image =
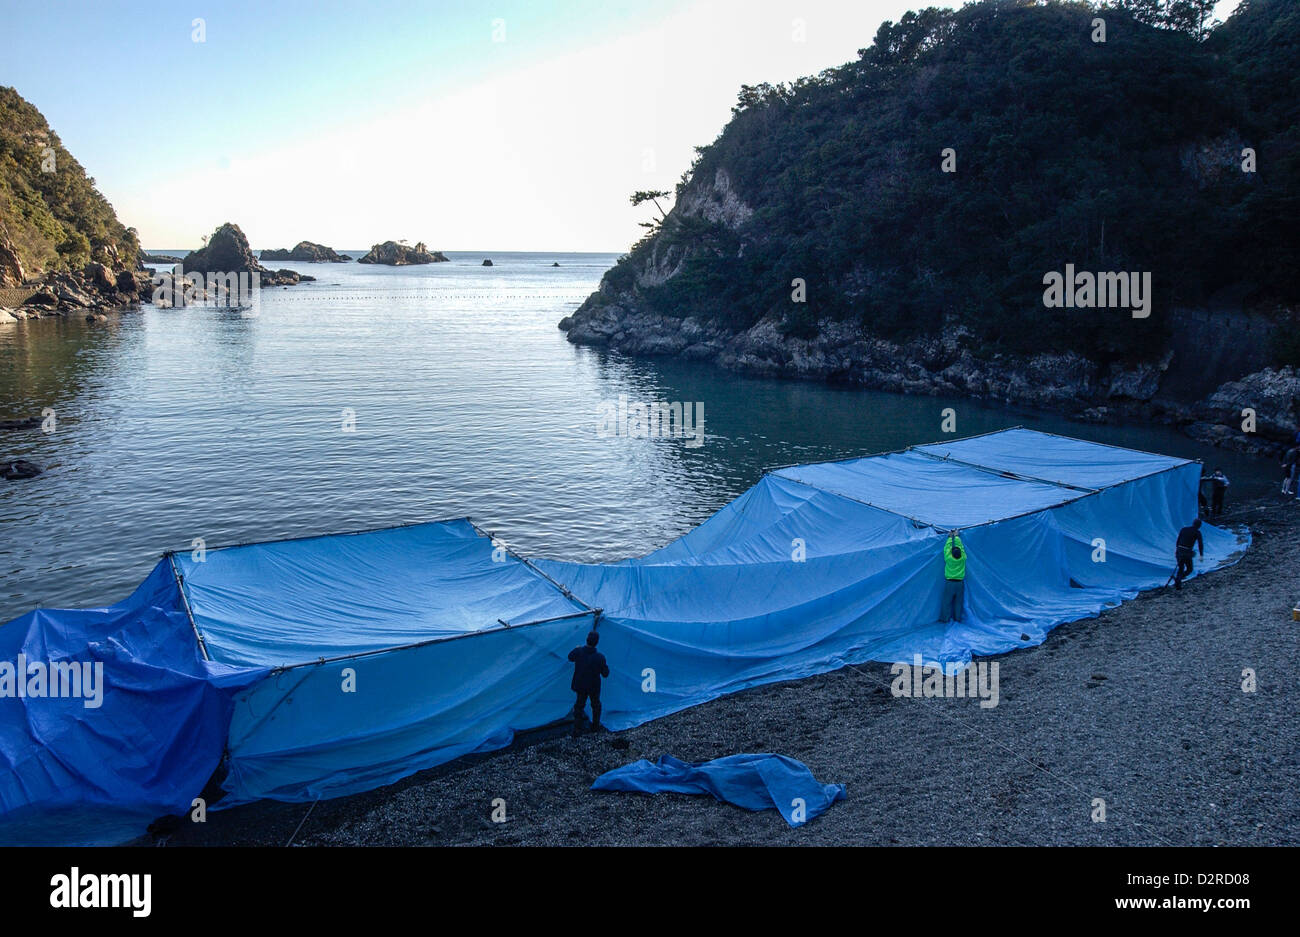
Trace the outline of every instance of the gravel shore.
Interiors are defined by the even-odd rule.
[[[186,824],[138,841],[176,845],[707,845],[930,845],[1294,845],[1300,842],[1300,743],[1293,719],[1300,708],[1300,624],[1290,618],[1300,587],[1293,573],[1300,536],[1300,503],[1249,504],[1230,511],[1223,523],[1250,525],[1255,543],[1237,566],[1173,588],[1156,589],[1099,616],[1061,626],[1041,646],[1000,655],[1000,705],[982,710],[975,699],[893,699],[888,665],[871,664],[747,691],[622,732],[571,739],[562,730],[534,733],[507,749],[441,766],[369,794],[312,804],[259,804],[209,814],[207,824]],[[671,754],[693,762],[743,752],[777,752],[806,762],[820,781],[846,784],[848,797],[803,828],[791,829],[775,811],[753,813],[703,797],[598,793],[587,789],[598,774],[636,759]],[[506,823],[490,821],[497,797],[505,801]],[[1094,798],[1105,799],[1105,822],[1094,822]],[[1245,669],[1255,671],[1256,691],[1243,691]]]

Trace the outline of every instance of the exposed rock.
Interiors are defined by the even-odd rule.
[[[492,259],[483,259],[482,266],[490,267],[494,265]]]
[[[260,252],[259,259],[263,261],[287,261],[321,263],[319,262],[337,263],[348,262],[351,258],[346,255],[340,255],[327,246],[304,240],[299,242],[293,249],[265,250]]]
[[[176,264],[184,262],[182,258],[168,255],[142,254],[140,259],[142,263],[163,264]]]
[[[117,275],[106,265],[99,263],[91,263],[84,269],[83,274],[95,288],[104,291],[112,292],[117,290]]]
[[[23,266],[16,247],[12,243],[6,235],[5,237],[0,237],[0,287],[18,287],[25,281],[26,277]]]
[[[126,270],[115,271],[105,264],[91,263],[79,272],[59,271],[49,272],[27,287],[37,287],[36,292],[25,299],[24,308],[29,314],[44,310],[60,313],[90,309],[114,309],[138,302],[142,288],[146,296],[150,295],[150,281],[148,272],[138,273]]]
[[[9,310],[4,308],[0,308],[0,324],[16,323],[19,319]]]
[[[63,284],[56,284],[51,287],[59,300],[60,307],[65,308],[71,306],[83,308],[92,307],[95,303],[93,299],[84,292],[73,287]]]
[[[56,308],[59,304],[59,297],[48,287],[43,287],[25,301],[24,306],[31,306],[47,308]]]
[[[629,311],[625,306],[603,300],[598,294],[561,322],[570,342],[607,347],[633,356],[675,355],[693,360],[712,361],[730,370],[766,375],[837,381],[894,392],[955,395],[1010,401],[1054,409],[1078,409],[1091,405],[1101,384],[1095,364],[1075,354],[1044,354],[1026,358],[998,355],[986,360],[975,358],[965,347],[967,335],[961,328],[950,328],[941,336],[898,343],[875,338],[859,326],[835,320],[820,321],[815,338],[800,338],[785,333],[782,321],[769,316],[741,333],[730,333],[715,324],[692,317],[679,319],[644,311]]]
[[[27,460],[17,459],[0,462],[0,475],[6,479],[11,480],[28,479],[41,474],[43,470],[35,464]]]
[[[557,262],[553,262],[552,267],[560,267],[560,264]]]
[[[227,222],[218,228],[209,239],[205,247],[188,254],[181,263],[185,273],[223,274],[258,273],[261,286],[293,285],[307,278],[288,270],[272,271],[262,266],[251,250],[245,235],[237,225]]]
[[[753,214],[753,208],[745,204],[734,191],[730,177],[724,169],[719,168],[715,173],[712,185],[693,185],[683,192],[675,210],[687,217],[701,217],[713,223],[720,223],[730,228],[735,229],[747,222]]]
[[[189,254],[183,259],[182,264],[187,272],[211,273],[268,272],[258,261],[249,247],[247,238],[239,227],[232,223],[224,223],[212,234],[204,247]]]
[[[1112,364],[1109,378],[1108,397],[1121,397],[1143,401],[1151,400],[1159,390],[1161,379],[1168,369],[1174,353],[1168,350],[1159,363],[1143,364],[1127,369]]]
[[[1209,396],[1192,407],[1190,412],[1197,419],[1184,430],[1195,438],[1242,451],[1273,454],[1280,453],[1295,437],[1300,427],[1300,370],[1288,367],[1277,369],[1268,368],[1223,384]],[[1250,431],[1252,412],[1254,424]]]
[[[35,428],[41,425],[41,417],[34,417],[5,420],[0,420],[0,431],[12,431]]]
[[[726,369],[768,376],[834,381],[893,392],[987,399],[1064,412],[1084,421],[1102,423],[1137,419],[1176,425],[1195,438],[1217,445],[1262,454],[1278,453],[1300,428],[1300,369],[1263,370],[1223,385],[1206,399],[1192,404],[1161,388],[1176,353],[1169,349],[1158,361],[1104,367],[1074,352],[1022,356],[986,352],[977,357],[964,327],[947,325],[939,335],[896,342],[873,337],[862,325],[831,319],[818,320],[809,339],[790,334],[781,318],[768,316],[738,334],[708,320],[668,316],[646,309],[635,288],[619,292],[603,281],[600,290],[558,323],[571,343],[608,348],[631,356],[671,356],[714,363]],[[650,259],[637,273],[637,283],[670,277],[679,259],[667,254]],[[1255,410],[1255,431],[1243,431],[1244,410]]]
[[[359,263],[394,265],[409,265],[447,262],[448,258],[440,252],[429,252],[424,242],[418,242],[413,248],[392,240],[373,245],[368,253],[358,260]]]

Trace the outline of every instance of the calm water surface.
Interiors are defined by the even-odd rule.
[[[1225,468],[1238,494],[1259,494],[1274,483],[1272,464],[1198,445],[1170,428],[1081,426],[1058,417],[940,398],[899,396],[798,382],[736,377],[708,366],[671,361],[637,361],[569,345],[555,324],[591,292],[616,255],[449,253],[452,263],[410,268],[283,264],[319,277],[315,283],[264,291],[258,318],[213,309],[159,310],[148,306],[99,325],[61,318],[0,327],[0,419],[34,415],[53,407],[57,430],[0,433],[0,457],[30,459],[47,468],[36,480],[0,483],[0,622],[36,606],[98,606],[128,595],[165,549],[189,549],[194,537],[210,546],[469,515],[526,554],[595,561],[645,553],[685,532],[756,481],[765,466],[889,450],[942,438],[940,410],[955,407],[959,436],[1019,425],[1194,458]],[[598,433],[597,407],[622,395],[633,401],[698,401],[704,404],[706,442],[697,449],[675,440],[605,438]],[[355,414],[355,430],[344,432],[345,410]]]

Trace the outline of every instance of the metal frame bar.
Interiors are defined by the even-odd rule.
[[[277,666],[270,669],[268,676],[280,674],[292,670],[310,666],[316,666],[380,655],[393,652],[410,650],[472,637],[580,618],[601,613],[599,609],[589,609],[584,611],[511,625],[498,620],[500,627],[496,627],[435,637],[422,641],[365,651]]]
[[[921,451],[917,449],[916,454],[941,462],[955,464],[979,470],[991,474],[1017,481],[1030,481],[1088,493],[1095,493],[1103,489],[1092,488],[1010,471],[967,461],[946,456],[939,456],[933,453]]]
[[[905,453],[921,446],[941,445],[941,442],[930,442],[913,444],[903,448],[842,457],[838,459],[825,460],[809,463],[791,463],[765,467],[761,473],[766,474],[787,468],[813,465],[834,464],[866,458],[872,458]],[[954,439],[950,442],[962,442],[987,436],[995,435],[1017,429],[1025,429],[1023,425],[1018,424],[1006,428]]]
[[[252,546],[294,542],[317,539],[367,534],[419,526],[445,524],[457,521],[470,521],[470,516],[457,516],[453,517],[439,518],[424,521],[410,521],[404,523],[352,530],[308,534],[294,537],[270,538],[263,540],[248,541],[212,547],[205,547],[206,552],[214,552]]]
[[[195,636],[200,650],[205,661],[211,661],[204,638],[198,628],[185,589],[183,577],[176,563],[174,551],[167,551],[164,555],[167,559],[171,567],[175,581],[179,591],[183,607]]]
[[[567,599],[590,611],[600,612],[600,609],[595,609],[573,595],[570,589],[538,568],[527,558],[517,553],[505,542],[501,540],[501,546],[508,554],[521,562],[537,575],[559,590]],[[466,518],[477,533],[492,541],[497,539],[494,534],[481,528],[470,519]]]

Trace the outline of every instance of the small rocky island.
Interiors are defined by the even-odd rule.
[[[204,247],[187,255],[182,262],[184,273],[219,273],[223,274],[258,273],[261,286],[286,286],[316,279],[287,269],[274,271],[262,266],[251,250],[247,238],[237,224],[227,222],[216,229]]]
[[[259,255],[260,261],[281,261],[323,263],[345,263],[353,260],[349,255],[336,253],[332,248],[313,242],[302,240],[293,249],[272,249],[262,250]]]
[[[395,241],[391,240],[373,245],[369,252],[358,260],[359,263],[370,264],[380,264],[393,266],[426,264],[441,262],[448,262],[448,258],[440,251],[430,252],[424,242],[418,242],[414,247]]]

